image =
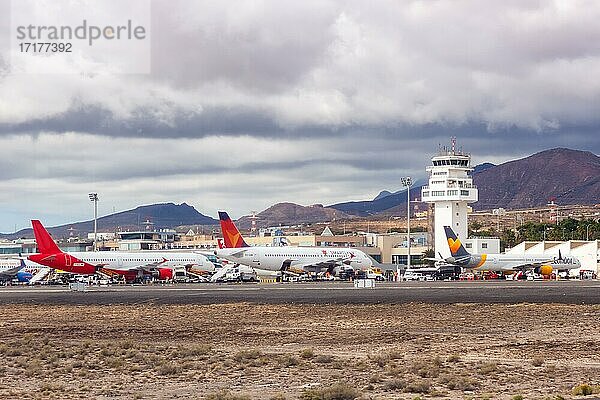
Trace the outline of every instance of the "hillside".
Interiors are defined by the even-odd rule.
[[[373,215],[385,212],[385,211],[406,203],[407,196],[405,190],[382,197],[378,196],[375,200],[369,201],[356,201],[340,203],[329,206],[329,207],[343,212],[350,215],[361,216],[366,216]],[[411,201],[420,198],[421,185],[411,187]],[[399,210],[400,215],[406,211]]]
[[[151,205],[141,206],[134,209],[113,214],[98,218],[98,232],[110,232],[118,230],[116,229],[128,230],[144,229],[144,221],[151,220],[153,229],[170,228],[182,225],[213,225],[218,224],[217,220],[199,213],[195,208],[185,203],[177,205],[173,203],[163,203]],[[68,229],[73,228],[76,234],[81,236],[93,231],[93,220],[89,220],[53,227],[48,229],[55,238],[67,237],[69,233]],[[25,229],[12,234],[2,234],[1,237],[9,239],[24,237],[30,238],[33,237],[32,229]]]
[[[557,204],[594,204],[600,202],[600,157],[590,152],[559,148],[540,152],[525,158],[512,161],[488,168],[474,175],[474,183],[479,187],[479,201],[474,204],[474,208],[480,210],[501,207],[509,209],[539,206],[546,204],[550,198],[556,198]]]
[[[304,206],[292,203],[278,203],[257,214],[257,226],[262,227],[282,225],[293,225],[303,223],[309,223],[331,221],[337,219],[343,219],[352,218],[351,216],[333,208],[325,207],[319,204],[308,206]],[[248,215],[239,219],[236,223],[240,228],[245,229],[251,227],[251,220]]]
[[[545,205],[553,196],[558,204],[594,204],[600,202],[600,157],[589,152],[560,148],[540,152],[525,158],[497,165],[486,163],[475,166],[473,173],[474,183],[479,187],[479,201],[471,206],[477,210],[501,207],[511,209]],[[393,193],[382,191],[373,201],[357,201],[334,204],[329,207],[354,215],[364,216],[378,214],[388,214],[401,215],[405,213],[406,195],[405,191]],[[420,186],[416,185],[411,188],[411,199],[420,198]]]

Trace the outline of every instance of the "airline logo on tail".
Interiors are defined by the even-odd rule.
[[[455,255],[460,248],[462,244],[458,238],[455,240],[451,238],[448,238],[447,241],[452,254]]]
[[[446,235],[449,248],[453,257],[458,257],[467,256],[471,255],[466,251],[460,240],[456,235],[454,231],[448,226],[444,226],[445,233]]]
[[[250,247],[244,240],[239,231],[235,225],[226,212],[219,211],[219,216],[221,229],[222,231],[225,248],[237,248]]]

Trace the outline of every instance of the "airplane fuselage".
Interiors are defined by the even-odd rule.
[[[123,275],[136,275],[144,269],[151,270],[157,270],[165,268],[171,269],[178,266],[192,267],[196,270],[208,272],[214,270],[214,265],[204,255],[193,253],[147,252],[73,252],[71,253],[45,254],[37,254],[29,256],[30,260],[49,267],[79,274],[92,274],[102,268]]]
[[[255,247],[216,249],[214,254],[229,261],[265,270],[276,271],[287,270],[299,272],[317,272],[337,267],[345,266],[357,270],[365,270],[373,266],[373,262],[366,254],[359,250],[343,248],[309,247]]]
[[[523,256],[508,254],[472,254],[468,256],[458,257],[452,257],[448,260],[453,260],[464,268],[498,272],[505,271],[512,271],[532,268],[538,266],[548,271],[549,266],[555,271],[563,271],[580,268],[581,265],[578,259],[574,257],[554,257],[546,255],[527,255]]]

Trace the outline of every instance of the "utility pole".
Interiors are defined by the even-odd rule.
[[[97,205],[99,200],[98,195],[97,193],[89,193],[89,198],[94,204],[94,233],[93,252],[97,251]]]
[[[412,184],[412,177],[402,177],[401,182],[403,186],[407,187],[407,247],[408,251],[407,262],[407,269],[411,268],[411,247],[410,226],[410,216],[411,212],[410,197],[410,187]]]

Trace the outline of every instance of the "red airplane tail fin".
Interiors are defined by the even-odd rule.
[[[220,210],[219,215],[220,223],[224,241],[225,248],[235,248],[250,247],[244,240],[239,231],[235,225],[226,212],[221,212]]]
[[[63,253],[56,244],[48,232],[39,220],[32,220],[32,225],[37,245],[38,252],[42,254],[52,254]]]

